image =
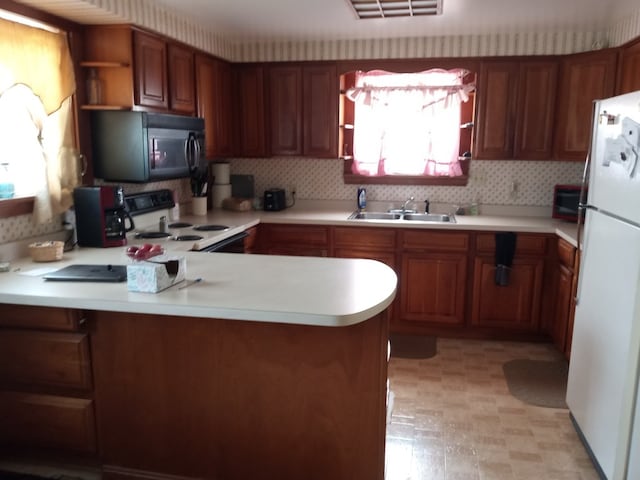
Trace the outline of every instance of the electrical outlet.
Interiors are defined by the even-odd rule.
[[[289,190],[292,195],[296,195],[297,191],[296,186],[295,184],[291,184],[289,187]]]

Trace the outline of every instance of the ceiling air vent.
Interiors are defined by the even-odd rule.
[[[442,0],[349,0],[357,15],[361,19],[420,16],[427,15],[437,15],[442,14]]]

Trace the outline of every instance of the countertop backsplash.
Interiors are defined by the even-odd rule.
[[[402,201],[411,196],[417,201],[428,200],[435,202],[461,205],[477,201],[481,204],[531,206],[550,206],[552,202],[553,186],[559,183],[580,184],[583,170],[583,162],[521,161],[481,161],[474,160],[471,164],[470,180],[467,186],[430,186],[366,185],[368,201]],[[276,187],[285,188],[288,196],[294,187],[297,199],[355,200],[358,185],[345,185],[343,181],[343,165],[342,160],[297,158],[230,159],[232,174],[253,174],[255,178],[255,191],[258,196],[267,188]]]
[[[551,205],[553,186],[559,183],[580,183],[583,166],[582,162],[527,161],[476,161],[472,161],[469,185],[463,187],[447,186],[423,186],[367,185],[367,198],[371,201],[401,202],[413,195],[417,203],[429,198],[430,202],[464,205],[478,200],[482,214],[482,205],[507,205],[545,207]],[[256,195],[261,196],[265,189],[273,187],[285,188],[289,197],[292,188],[296,188],[296,198],[308,200],[353,200],[355,205],[357,185],[344,185],[342,177],[343,165],[341,160],[282,157],[276,158],[229,159],[232,174],[254,174]],[[32,238],[38,239],[62,230],[62,219],[43,225],[36,225],[28,214],[15,217],[0,219],[0,245]],[[181,205],[190,201],[189,181],[185,179],[168,181],[143,184],[122,184],[127,194],[164,188],[176,190]],[[104,184],[98,179],[95,184]]]

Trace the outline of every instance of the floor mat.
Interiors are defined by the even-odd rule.
[[[567,408],[565,401],[568,369],[568,364],[565,360],[551,361],[546,361],[523,359],[516,359],[503,364],[503,369],[510,393],[515,397],[528,404],[545,407],[556,408]]]
[[[437,351],[437,346],[436,337],[432,336],[400,334],[391,334],[389,338],[391,346],[391,357],[415,359],[427,359],[436,355]]]

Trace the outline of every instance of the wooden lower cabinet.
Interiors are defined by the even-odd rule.
[[[554,323],[552,331],[552,336],[554,343],[559,351],[563,353],[568,360],[570,357],[575,309],[575,299],[577,287],[579,260],[579,253],[575,247],[563,239],[559,239],[557,244],[558,258],[556,269],[556,300],[554,316]]]
[[[88,334],[80,329],[83,323],[82,312],[70,309],[3,304],[0,325],[0,450],[9,452],[25,450],[57,455],[60,459],[81,457],[87,458],[97,454],[92,372]]]
[[[329,234],[328,227],[324,226],[297,225],[287,224],[267,224],[260,227],[258,252],[266,254],[277,255],[306,256],[314,256],[325,257],[329,256]]]
[[[381,228],[337,227],[333,229],[333,256],[340,258],[361,258],[377,260],[382,262],[394,269],[396,268],[395,251],[396,253],[396,234],[395,229]]]
[[[552,334],[553,341],[559,351],[564,353],[567,341],[569,319],[569,315],[571,307],[571,303],[573,280],[573,272],[565,266],[560,264],[557,268],[556,304]]]
[[[460,233],[419,230],[406,230],[401,233],[401,257],[399,277],[399,304],[398,325],[406,329],[434,326],[465,326],[465,301],[467,293],[467,272],[469,237],[468,233]]]
[[[0,391],[0,446],[12,451],[22,447],[30,449],[47,450],[61,455],[70,454],[95,454],[97,449],[93,399],[34,393]]]
[[[404,253],[402,257],[401,270],[400,319],[408,321],[463,326],[465,322],[465,310],[467,254],[445,253]]]
[[[277,323],[103,312],[91,312],[91,322],[97,405],[104,480],[200,478],[234,480],[256,479],[309,480],[384,479],[388,321],[385,311],[357,325],[333,328]]]
[[[475,326],[495,328],[506,330],[524,330],[536,333],[539,329],[541,296],[545,261],[541,259],[530,258],[514,259],[510,273],[509,284],[505,286],[496,285],[495,278],[496,267],[494,257],[477,257],[474,264],[473,299],[472,305],[471,324]]]

